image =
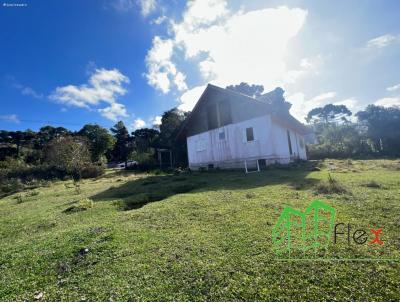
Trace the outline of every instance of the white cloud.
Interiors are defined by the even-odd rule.
[[[349,117],[349,120],[354,122],[357,120],[355,116],[355,114],[363,109],[363,106],[359,100],[353,97],[340,101],[332,103],[335,105],[344,105],[351,111],[352,115],[353,116]]]
[[[146,126],[146,122],[142,119],[140,118],[136,118],[138,119],[135,119],[132,125],[133,130],[135,130],[143,128]]]
[[[154,19],[149,23],[159,25],[166,21],[168,18],[164,15],[162,16],[160,16],[155,19]]]
[[[110,6],[116,10],[121,12],[125,12],[129,11],[138,6],[139,6],[141,10],[141,14],[145,17],[154,11],[157,7],[157,1],[155,0],[114,0],[110,2]]]
[[[198,86],[194,88],[189,90],[182,94],[181,98],[180,96],[180,100],[181,104],[178,107],[179,110],[187,111],[191,111],[200,97],[204,90],[205,90],[206,86]]]
[[[162,121],[162,116],[157,116],[153,118],[152,118],[150,122],[152,124],[150,125],[156,126],[156,127],[161,125]]]
[[[24,86],[20,84],[17,83],[13,85],[16,88],[20,91],[22,95],[30,96],[34,98],[39,99],[43,98],[43,95],[39,93],[38,93],[32,88],[28,86]]]
[[[180,23],[175,23],[174,28],[179,40],[179,34],[191,33],[196,31],[201,27],[205,27],[210,25],[217,20],[222,17],[228,15],[227,5],[227,1],[223,0],[193,0],[187,2],[187,6],[185,11],[183,14],[183,21]]]
[[[115,10],[120,11],[127,11],[132,9],[135,5],[135,1],[133,0],[113,0],[110,4]]]
[[[149,84],[167,94],[171,88],[177,87],[175,79],[177,73],[186,74],[196,68],[204,80],[199,85],[191,88],[198,92],[199,88],[209,81],[221,86],[239,83],[243,81],[256,84],[262,84],[267,91],[283,85],[287,78],[287,70],[285,62],[286,49],[290,39],[296,36],[301,29],[306,19],[307,11],[302,9],[284,7],[232,12],[227,7],[227,1],[223,0],[188,1],[188,3],[181,22],[171,21],[170,36],[166,39],[155,37],[146,59],[148,69],[147,76]],[[193,104],[198,100],[188,100],[188,96],[197,93],[187,91],[179,98],[184,102],[180,108],[190,109],[189,103]],[[311,63],[303,60],[301,69],[311,68]],[[177,58],[181,59],[179,66],[183,65],[188,72],[183,72],[183,67],[177,68]],[[185,92],[187,84],[181,81],[180,90]]]
[[[98,109],[98,112],[104,117],[112,121],[116,121],[122,118],[125,118],[129,116],[124,105],[119,103],[111,103],[110,106],[106,107],[102,109]]]
[[[311,74],[318,75],[322,66],[324,62],[323,56],[319,54],[315,57],[311,58],[304,58],[300,60],[299,67],[298,69],[290,70],[288,70],[284,76],[284,82],[289,83],[295,83],[299,78],[304,76],[308,74]]]
[[[287,101],[291,102],[292,104],[290,111],[292,115],[302,122],[304,122],[304,119],[308,113],[310,111],[314,108],[323,106],[329,103],[332,103],[332,99],[336,96],[336,92],[328,92],[322,93],[310,99],[306,99],[304,93],[299,92],[291,95],[287,97]]]
[[[155,0],[139,0],[138,3],[140,4],[141,8],[141,12],[143,16],[147,16],[148,15],[156,9],[156,4],[157,4]]]
[[[117,98],[120,96],[125,95],[127,91],[122,84],[129,83],[129,79],[116,69],[107,70],[102,68],[103,69],[95,69],[95,70],[90,77],[88,83],[79,86],[71,85],[56,88],[49,98],[63,104],[76,107],[90,109],[103,103],[108,103],[107,107],[100,109],[96,109],[105,117],[114,121],[119,118],[128,116],[124,105],[117,103]]]
[[[10,115],[1,115],[0,118],[1,121],[15,123],[20,123],[20,121],[17,115],[16,114],[12,114]]]
[[[400,106],[400,96],[398,97],[390,97],[378,99],[374,104],[374,105],[379,106],[387,107]]]
[[[317,106],[319,106],[325,103],[326,100],[334,98],[336,95],[336,93],[334,92],[328,92],[317,95],[309,101]]]
[[[293,104],[290,111],[294,117],[303,122],[304,122],[308,112],[315,108],[324,106],[328,104],[340,105],[344,105],[351,111],[353,115],[362,109],[362,105],[360,101],[353,97],[338,101],[332,100],[337,96],[336,92],[328,92],[322,93],[310,99],[306,99],[305,95],[300,92],[291,95],[286,99]]]
[[[367,48],[383,48],[398,41],[399,41],[399,36],[397,36],[390,34],[386,34],[372,39],[367,42]]]
[[[394,85],[386,88],[387,91],[391,92],[395,91],[400,90],[400,84],[396,84],[398,85]]]
[[[175,65],[172,61],[173,49],[173,41],[168,39],[166,40],[161,39],[158,35],[153,40],[153,45],[151,50],[147,53],[146,60],[146,64],[148,69],[148,73],[146,75],[149,84],[156,88],[164,93],[168,93],[173,83],[177,89],[181,91],[187,89],[185,81],[185,75],[179,71],[178,72]]]

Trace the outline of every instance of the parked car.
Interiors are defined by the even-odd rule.
[[[138,162],[133,160],[129,160],[126,162],[111,162],[107,164],[107,166],[108,168],[123,169],[126,167],[132,167],[138,165]]]

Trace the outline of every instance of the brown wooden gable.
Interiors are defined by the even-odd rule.
[[[230,124],[239,122],[265,115],[271,114],[274,120],[287,127],[302,133],[307,133],[307,128],[288,113],[276,112],[273,111],[271,105],[261,101],[239,93],[213,85],[209,84],[198,101],[182,127],[178,135],[178,139],[198,134],[204,132]]]

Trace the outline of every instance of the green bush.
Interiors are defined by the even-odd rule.
[[[30,167],[28,166],[22,167],[18,169],[8,171],[8,177],[13,178],[18,178],[25,182],[35,179],[49,180],[56,179],[64,179],[68,177],[68,172],[63,169],[56,167],[48,165],[42,165],[38,166],[34,166]]]
[[[126,167],[127,170],[135,170],[146,171],[154,169],[158,166],[156,161],[154,157],[154,153],[152,152],[135,152],[132,157],[133,159],[134,160],[138,162],[138,165],[133,166],[129,167]]]
[[[99,176],[103,175],[105,170],[103,166],[97,165],[95,165],[91,164],[93,165],[88,165],[83,168],[81,172],[82,179],[83,178],[95,178]]]
[[[2,161],[0,161],[0,170],[6,170],[11,171],[20,169],[26,167],[26,164],[22,161],[11,157],[7,157]]]
[[[81,199],[75,204],[69,207],[62,212],[67,213],[72,213],[84,211],[91,209],[94,207],[94,201],[88,198],[84,198],[82,199]]]
[[[12,179],[5,180],[0,183],[0,195],[1,193],[6,194],[13,194],[13,193],[22,191],[24,187],[20,179],[16,178],[10,178]]]

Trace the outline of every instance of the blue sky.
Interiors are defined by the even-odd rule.
[[[372,103],[386,106],[400,105],[400,1],[238,1],[210,0],[194,1],[136,0],[65,0],[12,0],[0,4],[0,129],[37,129],[48,123],[78,130],[85,123],[97,123],[108,128],[121,119],[132,129],[156,124],[162,112],[176,106],[184,110],[191,109],[207,83],[225,86],[243,81],[264,85],[267,91],[281,85],[285,90],[285,96],[293,105],[291,113],[301,120],[310,109],[329,103],[346,104],[354,113]]]

